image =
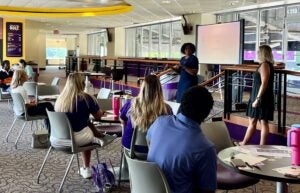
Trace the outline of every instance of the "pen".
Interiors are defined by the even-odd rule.
[[[253,169],[254,168],[255,168],[259,170],[261,170],[261,168],[259,166],[255,165],[251,165],[247,162],[244,163],[249,167]]]
[[[299,178],[299,175],[296,175],[285,173],[284,176],[287,177],[295,178]]]
[[[244,163],[250,168],[253,169],[253,168],[254,167],[247,162]]]

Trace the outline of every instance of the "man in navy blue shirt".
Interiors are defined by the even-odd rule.
[[[147,139],[150,145],[149,148],[148,161],[156,162],[164,172],[170,187],[173,193],[202,193],[215,192],[217,187],[216,176],[217,163],[216,162],[216,153],[214,145],[203,134],[199,125],[208,115],[213,105],[213,99],[210,93],[204,87],[197,86],[189,88],[187,92],[185,92],[181,100],[181,106],[177,115],[169,116],[162,116],[156,119],[149,129],[147,135]]]

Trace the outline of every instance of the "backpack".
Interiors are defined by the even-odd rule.
[[[107,167],[106,163],[99,163],[99,164],[92,166],[92,176],[94,185],[97,187],[99,193],[104,193],[111,192],[112,189],[115,184],[115,177],[113,173],[107,169]]]

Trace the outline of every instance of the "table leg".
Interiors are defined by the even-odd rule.
[[[288,187],[286,183],[280,182],[276,182],[276,193],[288,193]]]

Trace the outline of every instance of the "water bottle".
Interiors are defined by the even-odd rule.
[[[93,91],[93,86],[89,80],[87,75],[86,77],[85,80],[85,85],[84,92],[88,93],[92,93]]]

